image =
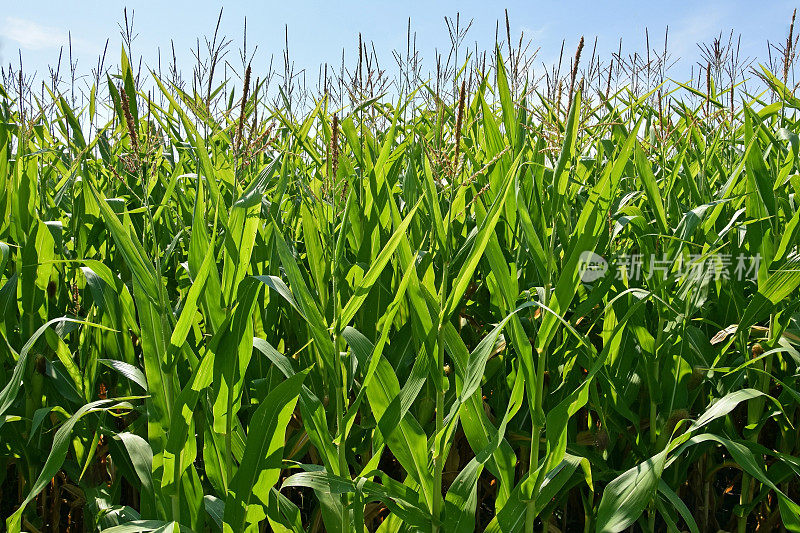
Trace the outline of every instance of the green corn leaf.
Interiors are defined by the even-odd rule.
[[[308,371],[304,371],[286,380],[270,392],[253,414],[243,458],[235,476],[231,481],[229,493],[226,499],[223,527],[224,531],[245,531],[251,505],[268,506],[270,490],[277,483],[281,467],[285,435],[283,431],[293,411]]]
[[[67,454],[73,429],[76,424],[88,413],[99,410],[106,410],[121,407],[120,403],[114,403],[128,400],[137,399],[142,397],[131,397],[114,399],[100,400],[86,404],[79,409],[59,428],[54,437],[51,450],[36,480],[18,509],[6,520],[6,526],[9,532],[20,533],[20,520],[26,506],[49,484],[51,480],[61,468]]]
[[[443,310],[443,316],[445,320],[454,313],[471,280],[475,270],[500,218],[501,212],[507,198],[523,153],[520,153],[507,173],[499,189],[483,223],[479,229],[478,234],[467,258],[454,281],[453,290],[449,295]]]
[[[401,224],[396,228],[394,233],[385,246],[371,264],[369,269],[356,288],[353,295],[344,307],[339,318],[341,326],[348,324],[366,299],[370,289],[376,281],[395,251],[413,218],[415,213],[421,204],[421,199],[408,213]]]

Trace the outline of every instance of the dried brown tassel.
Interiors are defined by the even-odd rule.
[[[569,113],[572,103],[573,97],[574,85],[576,78],[579,64],[583,47],[584,47],[584,38],[585,37],[581,36],[575,56],[574,61],[571,77],[569,94],[569,98],[568,102],[567,111]]]
[[[796,8],[793,12],[792,20],[790,25],[789,34],[787,40],[786,48],[784,52],[784,58],[783,77],[784,85],[788,84],[788,76],[792,53],[793,37],[793,31],[796,15]]]
[[[561,109],[562,94],[563,80],[559,78],[557,89],[557,95],[555,103],[556,107],[556,113],[557,117],[560,117]]]
[[[244,149],[244,157],[247,158],[249,154],[250,149],[252,149],[257,131],[258,131],[258,109],[256,106],[254,109],[253,119],[251,123],[248,139]],[[258,79],[256,82],[256,86],[258,86]]]
[[[139,148],[138,137],[134,121],[130,109],[130,105],[127,94],[122,86],[119,90],[121,99],[121,104],[127,127],[131,140],[134,153],[138,156],[139,152]]]
[[[329,149],[330,156],[331,174],[330,178],[332,182],[332,187],[334,194],[337,186],[338,163],[339,153],[339,147],[338,132],[339,128],[338,121],[338,115],[334,114],[332,120],[332,129],[330,151]],[[342,191],[342,199],[346,193],[346,181],[345,186]]]
[[[455,137],[455,151],[453,163],[453,168],[454,176],[458,174],[460,157],[460,143],[462,131],[463,119],[464,110],[465,106],[466,80],[462,80],[461,88],[458,106]]]
[[[241,141],[242,138],[246,104],[249,92],[250,79],[251,73],[251,67],[248,63],[245,73],[243,91],[243,95],[241,101],[240,115],[237,130],[235,147],[235,151],[238,152]]]
[[[338,167],[338,115],[334,114],[332,120],[332,129],[330,149],[331,176],[335,180],[337,175]]]

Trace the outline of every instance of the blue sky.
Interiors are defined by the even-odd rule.
[[[643,49],[645,26],[649,28],[652,41],[661,42],[666,25],[670,26],[670,49],[675,57],[681,56],[681,66],[672,72],[675,77],[688,76],[688,67],[700,58],[695,42],[710,40],[721,31],[727,34],[732,29],[742,34],[742,55],[765,58],[767,38],[775,42],[785,38],[794,4],[788,1],[682,1],[652,3],[639,1],[509,1],[504,4],[481,1],[304,2],[216,2],[199,0],[191,2],[138,1],[128,4],[128,11],[135,10],[135,28],[138,34],[133,50],[154,67],[159,46],[164,54],[174,39],[179,64],[188,74],[192,65],[190,50],[198,37],[212,34],[220,6],[225,4],[221,30],[235,41],[228,60],[237,64],[244,17],[248,25],[248,47],[259,45],[253,68],[257,72],[265,70],[271,53],[279,59],[283,48],[284,24],[288,24],[291,56],[298,68],[306,67],[315,80],[319,63],[339,64],[343,47],[351,57],[360,31],[367,42],[372,41],[386,67],[392,65],[391,49],[404,49],[408,16],[424,59],[431,59],[435,48],[448,49],[449,41],[443,18],[460,12],[463,21],[474,20],[466,42],[489,48],[494,40],[496,20],[503,20],[503,8],[508,8],[514,35],[520,30],[533,39],[533,46],[542,48],[537,60],[550,63],[557,55],[563,38],[570,56],[581,34],[590,42],[596,34],[600,53],[616,50],[620,36],[626,50]],[[60,47],[66,45],[68,31],[71,35],[80,73],[90,70],[108,37],[111,61],[118,61],[121,40],[119,28],[124,4],[109,2],[5,1],[0,18],[0,62],[17,64],[20,49],[25,70],[47,74],[47,66],[56,62]]]

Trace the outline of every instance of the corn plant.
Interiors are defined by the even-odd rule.
[[[472,55],[452,70],[452,93],[423,80],[377,96],[363,91],[360,65],[350,104],[326,90],[303,108],[285,86],[275,101],[247,65],[238,99],[229,79],[190,88],[153,72],[135,73],[128,42],[116,73],[95,81],[85,107],[50,89],[34,99],[20,87],[0,86],[0,372],[6,384],[0,393],[0,506],[8,531],[134,531],[449,532],[777,530],[800,531],[799,484],[800,232],[797,100],[787,80],[764,67],[750,74],[764,86],[757,96],[709,75],[705,88],[660,80],[645,92],[630,83],[600,91],[578,78],[582,40],[570,71],[553,90],[519,84],[520,57],[496,47],[487,63]]]

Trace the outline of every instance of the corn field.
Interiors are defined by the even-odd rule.
[[[791,32],[784,48],[785,61],[743,68],[719,51],[686,84],[665,77],[664,61],[604,63],[582,48],[534,82],[512,38],[484,54],[459,46],[460,30],[453,30],[455,52],[425,79],[413,54],[400,58],[400,81],[389,86],[361,42],[354,70],[325,71],[317,92],[297,90],[287,58],[284,83],[243,70],[197,69],[191,81],[137,66],[128,41],[115,68],[98,69],[83,97],[5,70],[0,91],[0,509],[7,531],[202,532],[611,532],[800,531],[800,160]]]

